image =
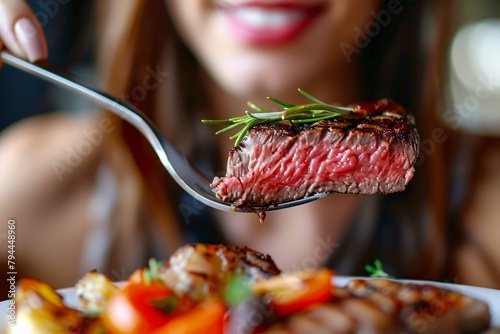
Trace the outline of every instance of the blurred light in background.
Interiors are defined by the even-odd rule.
[[[488,18],[460,26],[453,38],[449,55],[449,69],[448,84],[449,96],[442,116],[446,125],[454,129],[484,135],[500,136],[500,19]]]

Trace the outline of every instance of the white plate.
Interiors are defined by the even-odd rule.
[[[449,289],[462,294],[471,296],[483,301],[487,302],[490,308],[490,313],[492,317],[491,322],[492,327],[500,327],[500,290],[455,284],[426,281],[404,280],[399,281],[405,283],[428,284],[433,285]],[[78,302],[76,298],[74,288],[66,288],[58,290],[58,291],[63,297],[66,304],[70,307],[79,308]],[[7,316],[8,301],[2,301],[0,304],[0,333],[4,333]],[[362,279],[366,279],[366,277],[355,277],[337,276],[335,279],[335,286],[344,286],[349,280],[358,278]]]

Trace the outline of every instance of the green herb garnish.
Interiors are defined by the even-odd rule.
[[[83,310],[82,313],[85,318],[96,318],[102,315],[103,311],[99,310]]]
[[[154,280],[158,279],[159,272],[161,267],[163,266],[163,262],[157,260],[153,258],[149,260],[149,267],[145,269],[143,273],[144,279],[145,282],[149,283]]]
[[[155,307],[156,307],[169,314],[173,313],[176,309],[179,303],[178,297],[174,296],[170,296],[162,299],[159,299],[151,300],[150,304]]]
[[[224,293],[224,299],[229,306],[235,306],[248,299],[252,296],[252,292],[248,278],[242,275],[234,275],[228,282],[225,288]]]
[[[235,140],[235,146],[239,145],[249,129],[254,126],[260,124],[264,124],[275,123],[283,121],[290,121],[297,124],[312,123],[323,120],[330,119],[343,115],[353,113],[354,109],[346,107],[335,106],[324,102],[314,97],[301,89],[297,90],[313,103],[296,105],[289,103],[270,97],[266,98],[282,107],[283,111],[274,111],[266,110],[249,101],[247,104],[254,112],[245,111],[245,115],[224,120],[202,120],[203,123],[214,125],[229,125],[215,133],[218,135],[237,128],[243,127],[238,132],[230,137],[231,140]]]
[[[369,274],[370,272],[370,277],[379,278],[387,278],[396,279],[396,278],[386,273],[383,268],[382,263],[379,259],[376,259],[373,266],[371,265],[367,265],[366,264],[365,269]]]

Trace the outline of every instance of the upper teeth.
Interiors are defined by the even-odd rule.
[[[232,12],[235,18],[250,26],[257,28],[269,28],[282,26],[299,21],[304,18],[305,14],[304,12],[296,10],[267,9],[252,7],[236,7]]]

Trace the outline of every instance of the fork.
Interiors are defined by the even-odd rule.
[[[72,74],[45,61],[35,63],[31,63],[13,55],[6,51],[0,51],[0,60],[11,66],[73,92],[93,101],[96,105],[112,112],[135,127],[144,135],[151,145],[165,168],[178,185],[190,195],[200,202],[208,206],[222,211],[245,212],[256,210],[264,210],[268,211],[287,208],[306,203],[326,196],[328,194],[320,194],[267,207],[256,207],[244,210],[236,207],[231,203],[224,202],[216,197],[210,186],[210,180],[193,166],[158,129],[150,119],[134,106],[91,87],[80,80]]]

